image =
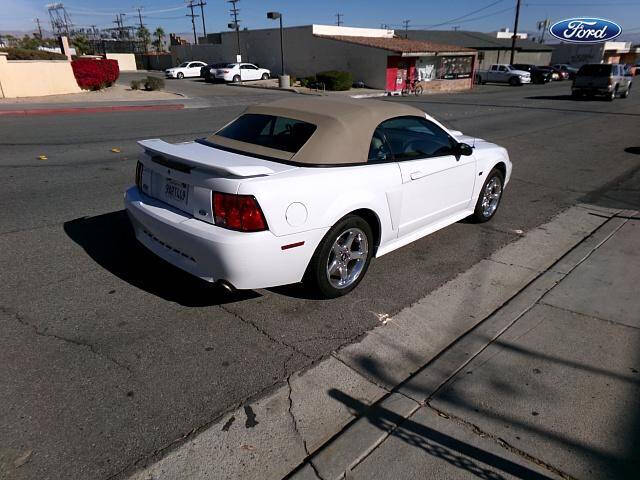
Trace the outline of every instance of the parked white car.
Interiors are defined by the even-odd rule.
[[[264,79],[265,80],[270,77],[270,70],[257,67],[256,65],[249,63],[229,63],[226,67],[220,68],[215,72],[215,79],[222,80],[229,82],[235,82]]]
[[[187,77],[199,77],[201,68],[206,66],[207,64],[203,62],[199,61],[191,61],[189,62],[184,62],[178,66],[165,70],[165,76],[168,78],[174,78],[181,79]]]
[[[511,85],[517,86],[531,83],[531,74],[527,71],[516,69],[514,66],[506,64],[494,64],[487,70],[477,72],[477,82],[484,85],[486,82],[503,83],[508,83]]]
[[[347,294],[363,279],[372,257],[379,257],[466,217],[482,223],[494,217],[513,167],[503,147],[450,130],[420,110],[404,104],[367,100],[296,97],[247,108],[246,112],[207,138],[173,145],[156,138],[139,142],[143,149],[136,168],[136,184],[125,192],[125,205],[138,241],[167,262],[207,281],[218,282],[229,289],[255,289],[304,281],[328,298]]]

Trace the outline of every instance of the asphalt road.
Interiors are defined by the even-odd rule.
[[[252,97],[273,98],[256,92],[230,106],[224,98],[197,92],[214,108],[148,112],[126,112],[36,117],[0,117],[0,258],[2,287],[0,299],[0,473],[17,479],[110,478],[141,458],[168,447],[192,431],[213,421],[224,411],[261,394],[330,351],[356,339],[378,323],[379,314],[394,314],[499,248],[573,203],[585,199],[609,206],[639,208],[640,160],[640,97],[614,101],[574,101],[568,98],[569,83],[522,87],[482,86],[469,93],[390,99],[421,107],[452,127],[508,147],[515,170],[496,218],[481,226],[461,222],[375,261],[358,289],[343,299],[319,301],[297,286],[292,286],[230,295],[202,283],[154,258],[135,244],[122,207],[122,192],[133,182],[137,139],[159,137],[173,142],[201,137],[235,116]],[[185,82],[186,88],[227,88],[204,85],[195,87]]]

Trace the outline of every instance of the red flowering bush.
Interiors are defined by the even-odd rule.
[[[93,90],[97,90],[113,84],[119,76],[119,68],[117,60],[107,59],[97,59],[79,58],[71,62],[72,67],[77,83],[82,89]]]

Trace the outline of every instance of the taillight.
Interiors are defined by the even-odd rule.
[[[213,192],[213,212],[216,225],[228,229],[246,232],[254,232],[266,230],[267,226],[263,213],[256,199],[251,195],[239,195],[217,192]]]
[[[138,161],[136,167],[135,178],[135,182],[138,189],[142,190],[142,175],[144,167],[142,163]]]

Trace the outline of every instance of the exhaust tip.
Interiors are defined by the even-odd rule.
[[[233,285],[228,282],[224,280],[221,280],[217,282],[219,286],[220,286],[229,293],[232,293],[236,291],[235,287],[233,287]]]

